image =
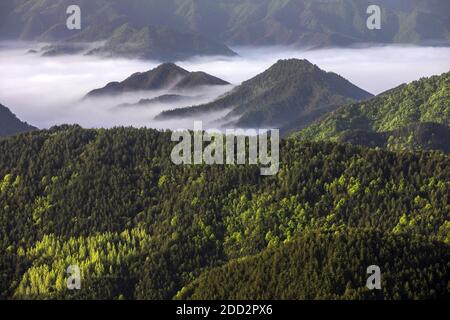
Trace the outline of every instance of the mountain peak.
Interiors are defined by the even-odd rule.
[[[147,89],[145,88],[140,88],[140,86],[147,86],[151,83],[150,87],[157,86],[153,88],[148,89],[158,89],[162,88],[168,84],[168,82],[173,82],[178,80],[178,79],[186,77],[190,72],[180,67],[173,63],[164,63],[148,71],[140,73],[140,72],[134,74],[123,82],[135,83],[137,89]]]
[[[88,93],[87,97],[96,97],[108,95],[115,95],[135,91],[169,89],[183,90],[190,89],[201,86],[228,85],[229,83],[223,80],[203,72],[190,72],[173,63],[169,62],[170,63],[164,63],[146,72],[138,72],[133,74],[122,82],[110,82],[104,88],[96,89]]]
[[[313,77],[318,79],[327,74],[327,72],[321,69],[316,65],[305,59],[290,58],[292,59],[280,59],[268,69],[254,78],[249,81],[255,81],[264,82],[266,85],[271,83],[275,83],[287,81],[309,81]]]
[[[150,71],[177,71],[181,73],[188,73],[190,72],[180,67],[174,63],[172,62],[167,62],[159,65]]]
[[[280,60],[264,72],[246,81],[218,100],[203,105],[166,111],[157,116],[157,119],[165,119],[194,116],[204,112],[230,110],[228,114],[220,121],[234,127],[246,128],[269,127],[276,127],[282,129],[286,133],[306,126],[319,118],[328,112],[335,110],[341,105],[371,98],[371,94],[361,89],[334,73],[324,71],[307,60],[294,59]]]
[[[316,66],[309,61],[310,60],[304,59],[294,58],[290,58],[288,59],[279,59],[273,66],[283,65],[298,66]]]
[[[286,69],[290,71],[290,72],[294,71],[297,72],[301,71],[308,72],[318,71],[322,71],[318,66],[312,63],[306,59],[302,59],[293,58],[289,59],[281,59],[276,62],[269,70],[280,69]]]

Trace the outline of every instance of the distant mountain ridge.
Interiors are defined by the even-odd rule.
[[[105,41],[99,42],[87,42],[76,37],[72,39],[54,42],[39,49],[35,48],[29,51],[29,53],[39,53],[43,56],[47,57],[76,54],[93,55],[108,57],[121,57],[133,59],[137,59],[156,60],[162,62],[167,62],[179,60],[184,60],[196,56],[236,56],[237,54],[224,44],[197,34],[182,32],[163,27],[149,26],[138,29],[131,27],[128,23],[113,31],[112,35]]]
[[[368,0],[343,0],[327,1],[305,0],[221,0],[209,1],[187,0],[95,0],[79,0],[75,2],[82,8],[83,22],[81,31],[71,31],[66,28],[66,8],[74,2],[67,0],[2,0],[0,6],[0,33],[3,38],[12,39],[52,41],[69,40],[86,41],[102,41],[110,39],[114,33],[128,25],[135,30],[135,36],[150,25],[167,28],[175,31],[201,35],[218,42],[233,45],[296,45],[309,47],[322,46],[344,46],[355,43],[403,43],[418,44],[435,43],[450,44],[450,2],[446,0],[379,0],[375,2]],[[368,30],[366,23],[368,17],[367,8],[373,4],[379,5],[382,11],[382,30]]]
[[[200,35],[177,31],[163,27],[144,27],[140,29],[136,29],[127,24],[125,24],[114,31],[112,35],[103,46],[92,50],[87,54],[97,54],[109,56],[121,56],[133,58],[154,59],[164,62],[187,59],[193,56],[204,55],[236,56],[236,53],[223,44],[206,38]]]
[[[103,88],[93,90],[88,93],[86,97],[99,97],[107,95],[116,95],[128,92],[151,90],[169,89],[176,91],[190,90],[196,87],[207,86],[212,86],[229,85],[230,83],[218,78],[203,72],[190,72],[180,67],[173,63],[164,63],[151,70],[144,72],[137,72],[121,82],[113,82],[109,83]]]
[[[117,107],[121,108],[126,107],[144,107],[161,104],[175,103],[185,101],[185,102],[194,101],[199,97],[191,96],[185,96],[174,94],[163,94],[165,95],[158,96],[154,98],[148,99],[141,99],[136,103],[126,103],[118,105]]]
[[[450,133],[449,129],[450,121],[450,71],[439,76],[424,78],[406,85],[402,85],[364,102],[344,106],[329,114],[305,129],[295,134],[294,138],[317,141],[322,140],[327,140],[373,146],[386,147],[393,150],[404,149],[432,149],[448,152],[450,147]]]
[[[330,72],[326,72],[306,60],[291,59],[279,61],[267,70],[242,84],[213,102],[207,104],[163,112],[155,119],[160,120],[175,118],[195,117],[203,113],[229,110],[228,115],[219,120],[231,126],[245,128],[273,127],[280,128],[285,132],[304,127],[324,114],[337,108],[344,104],[369,98],[371,94],[357,87],[338,75]]]
[[[38,129],[18,119],[15,114],[14,114],[6,107],[0,104],[0,137],[11,136],[19,133],[32,131]]]

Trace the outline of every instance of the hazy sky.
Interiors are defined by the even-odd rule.
[[[115,106],[120,103],[134,103],[143,98],[150,98],[166,92],[139,93],[120,98],[106,99],[92,103],[78,101],[90,90],[101,87],[112,81],[121,81],[133,73],[146,71],[156,66],[159,62],[118,59],[103,59],[92,57],[72,56],[44,58],[31,54],[26,54],[27,47],[13,48],[3,46],[0,51],[0,103],[8,107],[22,119],[41,128],[64,123],[77,123],[87,127],[110,127],[116,125],[125,125],[180,128],[183,122],[162,124],[151,121],[159,111],[182,105],[161,105],[150,108],[135,108],[118,110]],[[204,71],[237,85],[263,71],[269,67],[279,59],[294,58],[306,58],[323,69],[337,73],[364,89],[376,94],[406,82],[416,80],[422,77],[450,71],[450,48],[414,47],[385,46],[360,49],[332,49],[309,51],[301,51],[284,48],[234,48],[241,56],[233,58],[201,57],[176,63],[190,71]],[[199,103],[208,101],[230,89],[230,87],[207,89],[192,93],[193,96],[201,96]]]

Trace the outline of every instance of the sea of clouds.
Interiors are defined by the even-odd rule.
[[[141,92],[118,97],[110,97],[98,100],[83,100],[82,98],[91,90],[102,87],[112,81],[122,81],[133,73],[147,71],[157,66],[160,62],[152,61],[104,58],[76,55],[53,57],[44,57],[27,52],[33,45],[24,43],[0,43],[0,103],[8,107],[21,119],[40,128],[47,128],[57,124],[76,123],[86,127],[132,126],[176,129],[189,127],[193,119],[164,122],[157,122],[152,119],[162,111],[187,106],[182,103],[153,105],[148,107],[124,108],[116,108],[121,103],[135,103],[144,98],[152,98],[167,92]],[[279,47],[233,48],[240,56],[231,58],[217,57],[196,57],[189,60],[175,62],[180,66],[190,71],[203,71],[223,79],[237,85],[264,71],[280,59],[296,58],[307,59],[324,70],[338,73],[356,85],[372,93],[377,94],[402,84],[428,76],[440,74],[450,70],[450,48],[402,46],[378,46],[376,47],[310,50],[306,51]],[[188,94],[196,98],[195,103],[189,100],[189,105],[209,102],[230,90],[232,86],[202,88]],[[205,115],[204,121],[222,116],[223,115]]]

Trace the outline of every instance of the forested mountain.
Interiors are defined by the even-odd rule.
[[[104,87],[100,89],[96,89],[88,93],[86,97],[95,97],[111,95],[116,95],[128,92],[151,90],[168,89],[175,91],[180,91],[192,89],[203,86],[229,85],[229,83],[216,77],[215,77],[203,72],[190,72],[172,63],[164,63],[149,71],[136,73],[121,82],[113,82],[109,83]]]
[[[154,130],[125,128],[86,130],[76,126],[64,126],[23,134],[0,141],[0,298],[74,298],[151,299],[232,297],[273,298],[296,297],[324,298],[448,298],[450,239],[448,188],[450,159],[448,154],[436,152],[392,152],[326,142],[306,142],[290,139],[281,143],[280,172],[274,176],[261,176],[258,166],[199,165],[195,166],[177,166],[170,161],[170,154],[176,142],[170,142],[171,134]],[[363,289],[366,277],[366,268],[374,263],[382,268],[383,290],[370,293]],[[81,290],[68,291],[65,283],[67,266],[77,264],[82,272]],[[220,282],[228,291],[219,289]]]
[[[423,44],[433,42],[449,44],[450,38],[449,2],[445,0],[380,0],[375,3],[382,8],[382,31],[369,30],[366,25],[368,7],[374,3],[368,0],[341,0],[329,1],[307,0],[167,0],[79,0],[75,2],[82,8],[83,26],[81,31],[71,31],[66,28],[66,8],[75,3],[70,0],[2,0],[1,5],[0,34],[2,38],[17,39],[50,40],[50,41],[71,39],[81,41],[107,40],[118,30],[128,24],[136,30],[152,26],[165,27],[173,30],[203,35],[220,42],[236,45],[289,45],[312,46],[347,45],[358,42],[405,43]],[[140,42],[139,32],[134,37]]]
[[[338,299],[360,300],[365,299],[418,299],[449,298],[448,283],[449,279],[447,262],[450,258],[448,245],[431,241],[425,238],[407,234],[397,235],[365,230],[351,230],[347,232],[314,231],[300,236],[284,245],[269,249],[260,254],[246,259],[234,260],[209,272],[203,273],[199,278],[185,288],[177,295],[177,299],[224,300],[249,300],[253,299],[266,300],[281,299],[285,300]],[[383,270],[381,290],[370,291],[366,286],[367,275],[366,268],[375,263]],[[398,286],[399,279],[405,282]]]
[[[20,120],[6,107],[0,104],[0,137],[11,136],[22,132],[26,132],[38,129]]]
[[[141,120],[157,111],[132,109],[156,105],[155,110],[174,109],[160,113],[155,120],[195,120],[218,115],[210,123],[220,128],[280,128],[286,139],[280,141],[280,164],[276,175],[262,176],[260,165],[174,165],[171,154],[178,142],[172,141],[170,131],[118,127],[110,129],[84,129],[77,125],[61,125],[42,131],[20,120],[7,108],[0,104],[0,300],[16,299],[450,299],[450,72],[400,86],[375,97],[337,74],[325,71],[305,59],[280,60],[267,70],[212,101],[205,87],[228,90],[228,82],[203,72],[190,72],[171,62],[204,55],[236,56],[228,46],[282,45],[291,48],[312,48],[374,43],[400,43],[450,46],[450,0],[441,0],[231,0],[0,0],[0,40],[32,40],[36,47],[28,52],[46,55],[77,54],[153,59],[166,63],[87,93],[87,99],[158,90],[159,96],[120,106],[124,114],[143,111]],[[82,30],[68,30],[66,8],[71,5],[81,6]],[[369,30],[367,7],[375,3],[382,8],[382,30]],[[45,70],[31,85],[44,86],[61,76],[60,63]],[[366,285],[370,265],[381,267],[381,290],[369,290]],[[81,269],[81,289],[68,290],[67,281],[70,265]],[[103,100],[92,100],[85,106],[79,101],[67,116],[97,105],[103,109]],[[85,73],[77,73],[76,86]]]
[[[166,111],[160,114],[156,119],[160,120],[187,117],[195,117],[208,112],[229,110],[228,114],[219,121],[227,123],[223,126],[231,126],[245,128],[280,128],[285,132],[304,127],[328,112],[334,110],[344,104],[369,98],[371,94],[357,87],[335,73],[326,72],[306,60],[292,59],[288,60],[280,60],[266,71],[247,81],[215,101],[203,105]]]
[[[98,54],[106,56],[120,56],[133,58],[154,59],[165,62],[181,60],[200,55],[234,56],[237,54],[223,44],[217,42],[196,34],[184,33],[164,27],[144,27],[140,29],[136,29],[127,24],[125,24],[114,31],[111,37],[100,47],[92,50],[87,54]]]
[[[388,91],[367,101],[344,106],[326,116],[302,131],[293,136],[297,138],[308,140],[327,140],[353,143],[371,146],[385,147],[392,150],[405,149],[418,149],[422,148],[449,151],[450,131],[450,72],[437,76],[424,78]]]

